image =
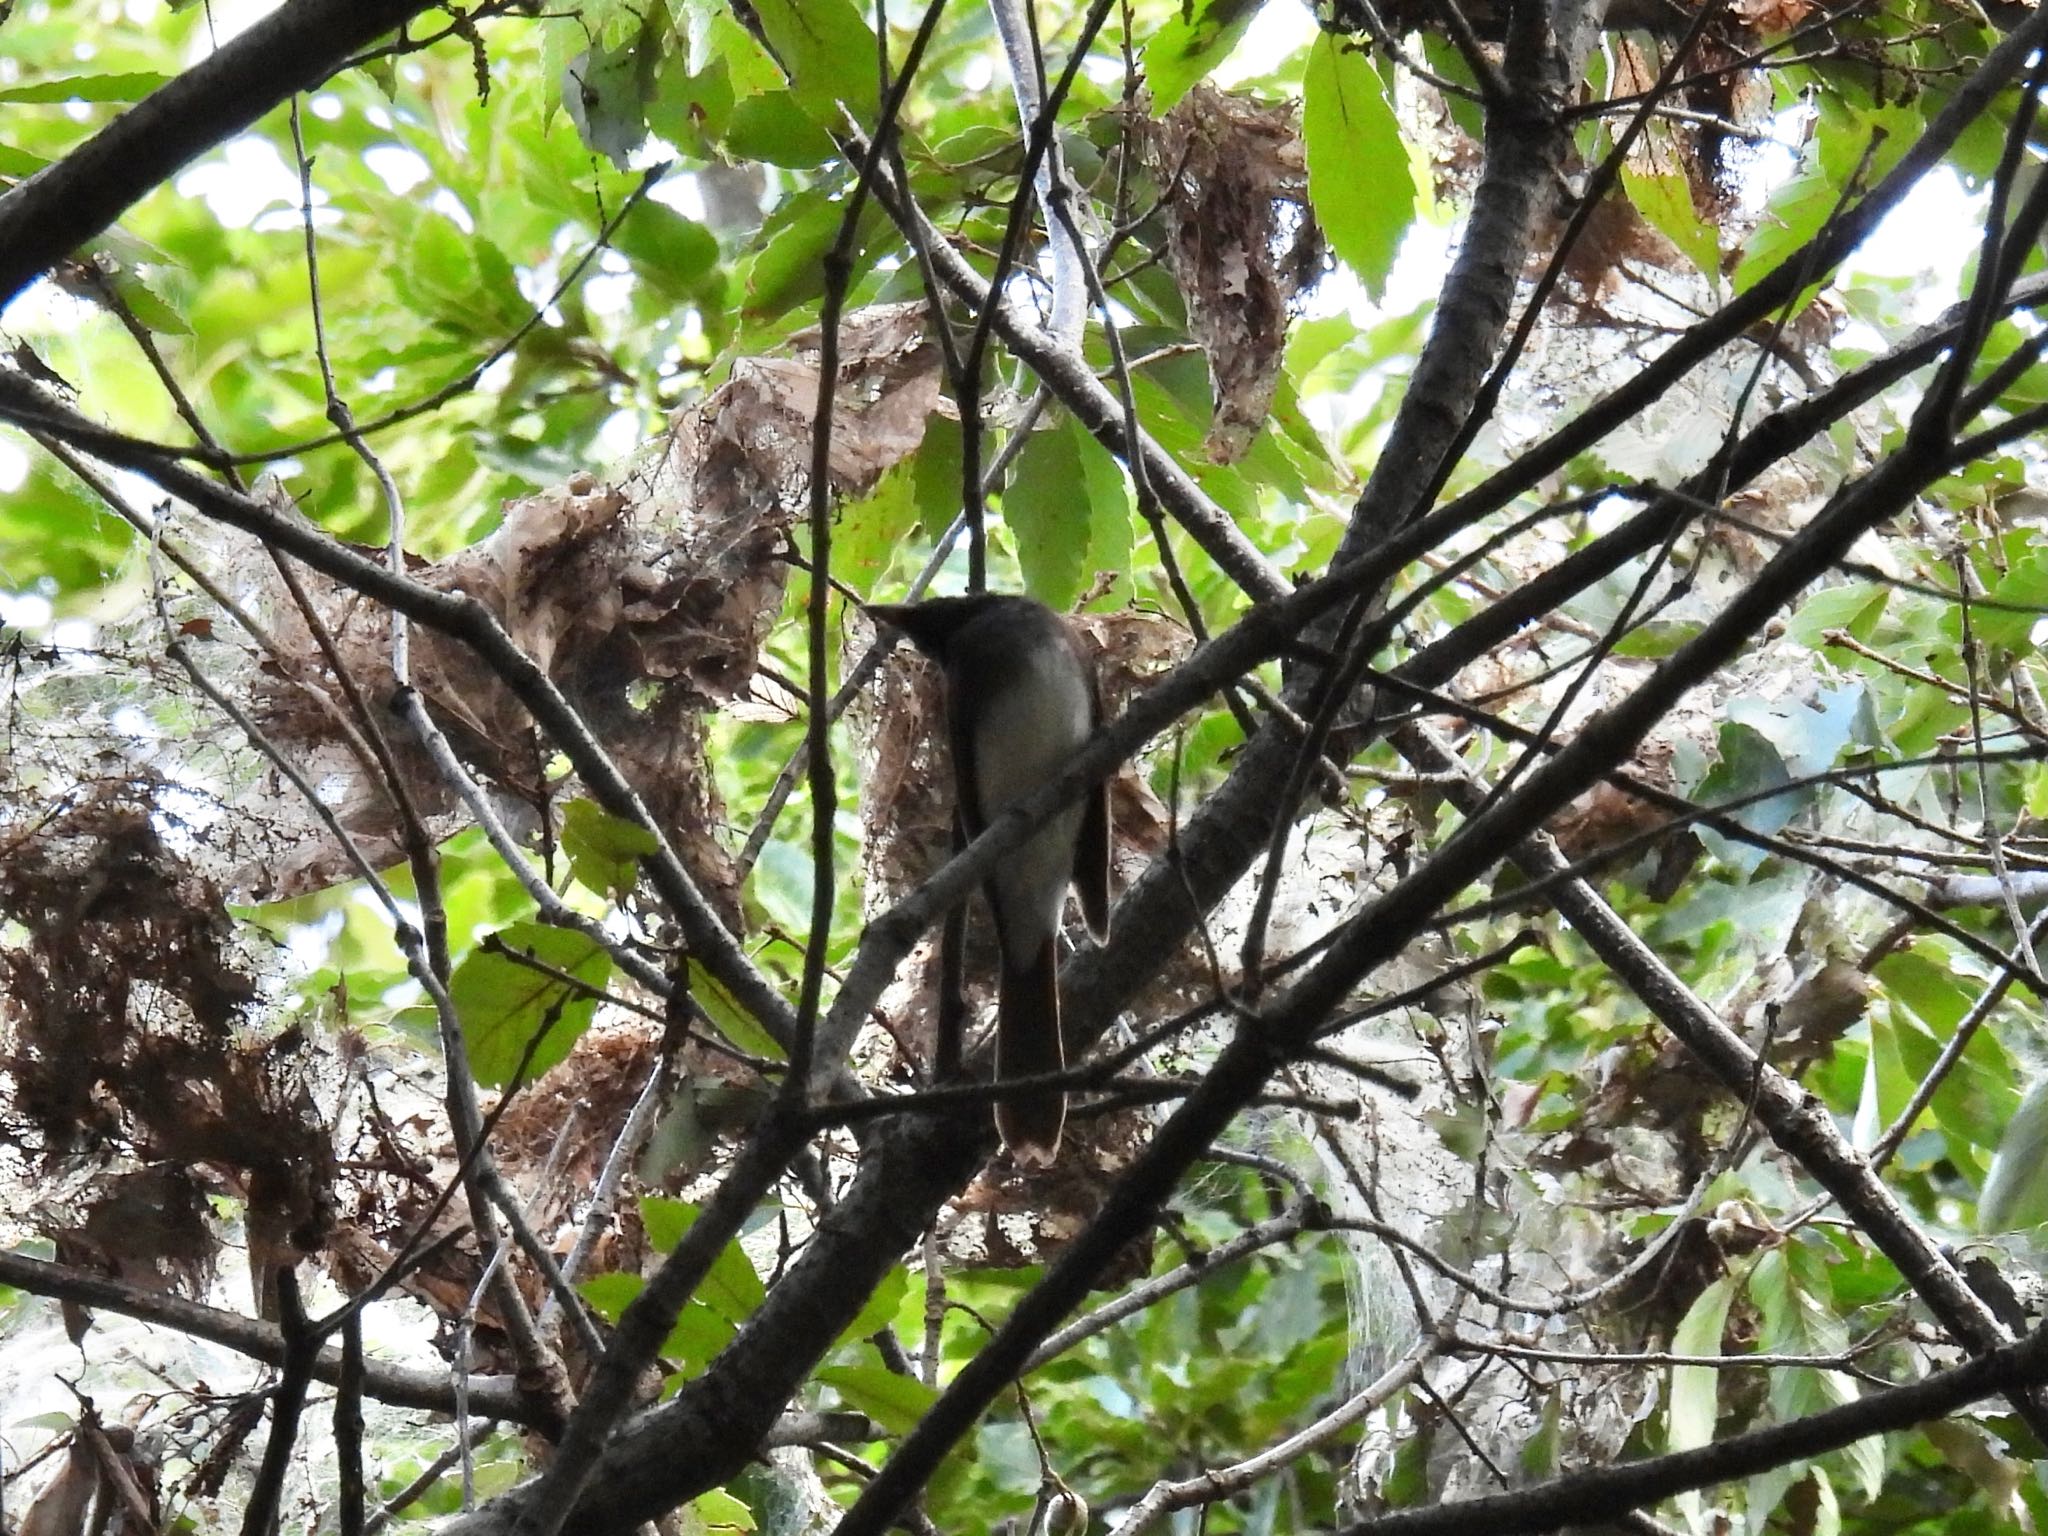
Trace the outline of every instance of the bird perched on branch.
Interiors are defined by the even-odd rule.
[[[977,594],[898,605],[867,605],[869,614],[907,635],[942,670],[961,833],[970,841],[1007,807],[1048,783],[1100,722],[1102,711],[1094,662],[1067,621],[1037,600],[1011,595]],[[1048,819],[999,863],[985,884],[1001,953],[996,1070],[998,1083],[1060,1071],[1066,1063],[1059,1016],[1057,946],[1068,886],[1076,886],[1090,931],[1099,940],[1107,937],[1110,845],[1107,779]],[[1057,1153],[1067,1108],[1063,1091],[999,1100],[995,1119],[1004,1144],[1020,1165],[1049,1166]]]

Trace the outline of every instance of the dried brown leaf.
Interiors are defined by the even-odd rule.
[[[702,710],[745,696],[785,593],[787,530],[804,512],[818,384],[818,337],[794,336],[788,356],[738,360],[726,385],[675,415],[670,431],[610,482],[586,475],[508,504],[498,529],[442,562],[415,562],[410,573],[432,586],[474,597],[573,702],[691,854],[698,876],[736,921],[738,901],[716,837],[724,816],[702,755]],[[317,767],[316,778],[339,789],[337,817],[374,865],[394,863],[404,852],[394,805],[338,701],[342,696],[307,622],[275,573],[259,565],[243,575],[280,650],[246,679],[256,716],[268,735]],[[938,360],[916,304],[857,311],[841,327],[830,464],[833,492],[856,496],[917,447],[940,400]],[[551,755],[521,703],[466,646],[415,627],[412,681],[470,770],[507,797],[515,831],[551,814],[560,790],[546,779]],[[304,571],[298,578],[348,671],[374,703],[391,695],[389,614],[382,605]],[[267,846],[236,870],[236,887],[259,900],[299,894],[355,875],[342,850],[310,827],[283,855]],[[395,741],[412,794],[438,836],[457,830],[467,817],[420,747]]]
[[[308,1053],[296,1032],[251,1040],[244,1017],[258,996],[235,951],[233,926],[215,886],[165,843],[156,787],[125,780],[14,831],[0,850],[0,913],[20,928],[20,938],[0,952],[0,997],[13,1025],[4,1067],[12,1092],[0,1115],[0,1135],[89,1176],[37,1219],[80,1262],[145,1283],[194,1285],[207,1269],[217,1241],[208,1222],[202,1172],[246,1200],[251,1251],[283,1263],[317,1247],[331,1224],[335,1160],[327,1127],[310,1093]]]
[[[1160,181],[1168,227],[1166,257],[1185,298],[1193,327],[1207,355],[1216,399],[1205,451],[1217,463],[1240,459],[1265,419],[1278,381],[1291,302],[1321,277],[1325,264],[1321,232],[1308,202],[1305,157],[1294,103],[1268,104],[1198,86],[1148,132],[1147,154]]]

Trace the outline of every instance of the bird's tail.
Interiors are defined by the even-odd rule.
[[[1062,1071],[1065,1063],[1060,1024],[1055,934],[1048,933],[1031,963],[1019,969],[1005,963],[999,992],[996,1079],[1000,1083]],[[1059,1148],[1066,1111],[1066,1094],[1060,1089],[999,1100],[994,1114],[1002,1142],[1019,1166],[1051,1166]]]

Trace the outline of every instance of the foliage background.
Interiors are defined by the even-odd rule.
[[[972,390],[937,342],[931,303],[965,352],[977,311],[926,273],[950,249],[986,280],[1014,216],[1045,226],[990,12],[959,3],[937,17],[870,187],[847,129],[880,127],[875,20],[845,0],[525,7],[487,2],[332,52],[311,91],[238,127],[218,91],[157,128],[194,155],[7,309],[5,494],[7,1094],[6,1434],[16,1529],[55,1530],[99,1499],[144,1530],[342,1526],[427,1478],[392,1518],[612,1529],[676,1508],[676,1529],[813,1529],[906,1517],[924,1529],[1301,1530],[1425,1513],[1491,1530],[1541,1527],[1550,1478],[1759,1433],[1758,1461],[1572,1509],[1629,1528],[2030,1530],[2042,1512],[2040,1366],[1817,1448],[1772,1434],[1949,1369],[2032,1328],[2044,1108],[2036,956],[2043,742],[2039,178],[2025,5],[1478,6],[1042,5],[1035,11],[1079,233],[1113,302],[1073,348],[1006,324]],[[909,1091],[930,1039],[931,958],[885,922],[946,852],[928,693],[900,660],[871,671],[854,598],[897,598],[947,541],[974,465],[991,466],[987,578],[1087,616],[1118,706],[1179,679],[1187,697],[1130,727],[1117,946],[1070,969],[1069,1020],[1116,1043],[1219,1000],[1145,1051],[1051,1182],[986,1168],[986,1110],[819,1126],[771,1088],[822,987],[825,1067],[843,1045],[869,1091]],[[20,2],[0,11],[0,176],[84,167],[80,146],[232,40],[254,10]],[[443,1241],[363,1316],[385,1373],[310,1390],[289,1346],[389,1270],[417,1226]],[[1286,595],[1406,534],[1360,638]],[[511,1209],[558,1262],[588,1219],[577,1326],[559,1323],[531,1252],[488,1269]],[[1093,1282],[1129,1295],[1161,1297],[1003,1387]],[[1337,720],[1322,768],[1298,743],[1332,724],[1331,656],[1374,667],[1380,723]],[[0,268],[38,250],[28,184],[0,199]],[[1033,318],[1058,279],[1033,234],[1003,291]],[[840,341],[830,473],[811,465],[818,377]],[[900,68],[926,14],[889,6],[880,37]],[[58,1299],[103,1309],[76,1349],[54,1344]],[[508,1103],[478,1159],[470,1076]],[[807,701],[874,677],[827,737]],[[166,1332],[281,1364],[158,1354]],[[481,803],[546,892],[475,828]],[[1387,998],[1383,1014],[1312,1041],[1344,1008]],[[670,1402],[627,1420],[643,1371]],[[905,187],[939,237],[905,234]],[[812,590],[822,531],[837,588]]]

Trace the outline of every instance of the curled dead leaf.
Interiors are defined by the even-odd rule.
[[[1307,197],[1306,162],[1295,103],[1268,104],[1197,85],[1159,122],[1148,125],[1146,152],[1160,186],[1168,227],[1166,255],[1208,359],[1215,395],[1214,417],[1203,449],[1214,462],[1229,463],[1241,458],[1264,421],[1277,385],[1287,332],[1288,309],[1297,295],[1316,284],[1325,269],[1324,240]]]

